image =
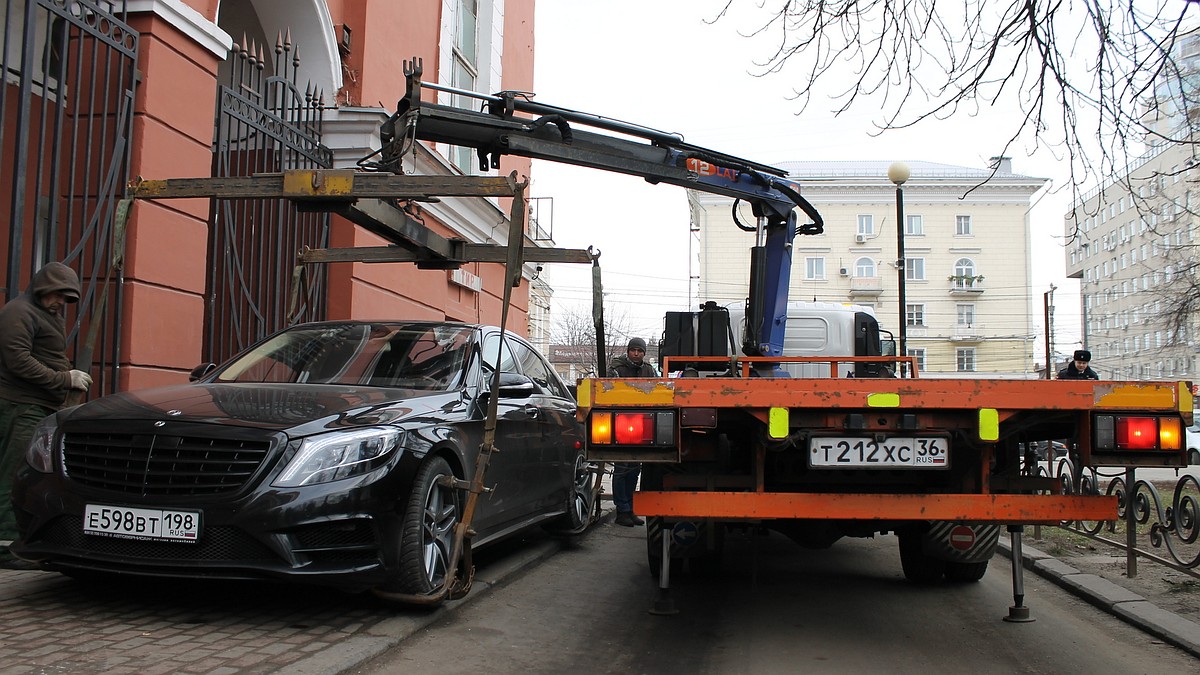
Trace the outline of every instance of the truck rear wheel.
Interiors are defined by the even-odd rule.
[[[899,550],[902,567],[906,579],[919,584],[930,584],[940,580],[947,571],[947,563],[925,553],[922,546],[923,536],[917,532],[905,532],[899,534]]]

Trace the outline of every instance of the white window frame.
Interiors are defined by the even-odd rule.
[[[919,214],[913,214],[905,216],[905,236],[924,236],[923,225],[923,216]]]
[[[856,235],[873,236],[875,232],[873,216],[872,214],[859,214],[857,217],[857,224]]]
[[[858,258],[855,262],[854,276],[861,278],[872,278],[877,276],[877,269],[875,260],[866,256]]]
[[[924,321],[926,309],[925,303],[906,303],[905,314],[906,326],[911,327],[923,327],[926,325]]]
[[[915,357],[915,364],[918,371],[924,371],[926,368],[926,348],[912,348],[906,347],[907,355],[910,356]]]
[[[922,256],[917,258],[906,258],[905,265],[905,275],[906,281],[923,281],[926,279],[925,270],[925,260]]]
[[[825,269],[825,258],[818,256],[805,258],[805,280],[826,280]]]
[[[973,236],[972,215],[955,215],[955,236]]]
[[[958,347],[956,350],[956,372],[976,372],[976,349],[972,347]]]
[[[969,327],[976,325],[976,315],[975,310],[977,306],[973,303],[956,303],[956,326]]]

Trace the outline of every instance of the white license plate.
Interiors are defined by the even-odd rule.
[[[198,539],[201,515],[199,511],[165,510],[88,504],[85,508],[83,530],[87,534],[144,540],[156,540],[190,542],[195,543]]]
[[[878,441],[873,438],[861,437],[812,437],[810,441],[810,466],[822,468],[895,468],[940,469],[948,467],[948,440],[941,437],[893,437]]]

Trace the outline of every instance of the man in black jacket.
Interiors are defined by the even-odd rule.
[[[616,524],[631,527],[644,525],[645,521],[633,513],[632,500],[640,475],[641,468],[639,463],[615,462],[612,484],[614,504],[617,512],[615,520]],[[646,343],[642,338],[635,337],[628,342],[626,355],[614,358],[608,369],[608,377],[632,378],[639,377],[658,377],[658,373],[652,364],[645,361]]]
[[[62,310],[66,302],[78,302],[81,285],[75,272],[63,263],[49,262],[35,274],[26,292],[0,308],[0,564],[8,565],[14,562],[6,544],[18,535],[11,503],[11,493],[14,476],[21,463],[39,422],[63,406],[71,390],[87,390],[93,380],[87,373],[74,369],[66,354],[66,329]]]
[[[1089,365],[1091,357],[1090,351],[1086,350],[1076,350],[1073,355],[1073,359],[1072,363],[1058,373],[1058,379],[1100,380],[1098,375]]]

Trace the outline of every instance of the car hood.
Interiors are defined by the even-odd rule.
[[[66,423],[109,422],[124,420],[186,422],[229,425],[285,431],[294,436],[338,428],[347,428],[419,420],[423,418],[444,419],[446,414],[464,408],[468,399],[463,391],[430,391],[337,385],[198,383],[109,395],[67,411]]]

